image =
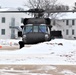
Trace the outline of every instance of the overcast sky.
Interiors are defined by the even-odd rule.
[[[15,8],[20,7],[24,7],[23,4],[24,6],[24,2],[28,1],[26,0],[0,0],[0,6],[3,7],[17,7]],[[74,4],[75,1],[76,3],[76,0],[58,0],[58,3],[65,4],[71,6],[75,5]]]

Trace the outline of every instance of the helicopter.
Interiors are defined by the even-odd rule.
[[[5,12],[12,13],[10,12],[15,13],[13,12],[22,13],[28,12],[31,13],[35,13],[35,14],[34,18],[24,18],[23,21],[23,26],[21,26],[22,30],[23,31],[18,31],[18,37],[22,37],[22,41],[19,41],[19,44],[20,48],[23,48],[25,44],[36,44],[41,42],[50,41],[52,38],[57,37],[62,38],[62,34],[61,31],[51,31],[52,25],[50,25],[50,20],[51,22],[50,18],[45,18],[41,17],[43,12],[44,14],[45,12],[48,13],[52,13],[67,12],[76,12],[74,11],[50,11],[52,10],[49,11],[45,10],[47,11],[40,9],[29,9],[31,10],[23,11],[0,11],[0,13],[7,13]]]
[[[34,44],[42,42],[51,40],[50,33],[50,19],[48,18],[30,18],[26,19],[26,17],[23,22],[24,26],[21,26],[22,30],[23,31],[19,31],[18,34],[19,37],[22,37],[22,41],[19,42],[20,48],[24,47],[24,44]]]
[[[44,10],[40,9],[33,9],[29,10],[29,12],[34,13],[35,13],[35,14],[34,18],[24,18],[23,22],[23,26],[21,26],[22,29],[23,30],[18,32],[18,37],[22,37],[22,41],[19,41],[20,48],[24,47],[25,44],[36,44],[42,42],[49,41],[53,38],[52,37],[56,36],[54,37],[62,37],[61,31],[51,31],[52,25],[50,25],[50,20],[51,22],[50,18],[42,18],[41,15],[42,17],[42,12],[44,12]]]

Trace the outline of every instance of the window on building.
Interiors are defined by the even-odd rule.
[[[75,25],[75,20],[72,20],[72,25]]]
[[[66,33],[67,36],[69,34],[69,30],[67,28]]]
[[[72,29],[72,35],[74,35],[74,29]]]
[[[2,17],[2,23],[5,23],[5,17]]]
[[[5,29],[1,29],[1,35],[5,35]]]
[[[69,25],[69,20],[66,20],[66,25]]]
[[[21,23],[23,23],[23,18],[21,18]]]

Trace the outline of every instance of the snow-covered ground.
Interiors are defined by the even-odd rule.
[[[14,51],[10,50],[0,50],[0,64],[35,64],[39,65],[44,64],[59,65],[76,65],[76,40],[71,40],[59,39],[55,39],[53,40],[52,40],[48,42],[41,43],[33,45],[30,45],[29,47],[25,45],[25,47],[21,49],[13,50]],[[18,41],[20,40],[0,40],[0,46],[4,46],[9,45],[7,46],[14,45],[14,46],[18,45]]]

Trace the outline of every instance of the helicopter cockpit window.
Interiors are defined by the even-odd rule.
[[[45,24],[35,25],[29,24],[25,26],[24,29],[24,33],[35,32],[40,32],[47,33],[47,26]]]
[[[47,30],[46,25],[42,24],[39,26],[39,32],[47,32]]]
[[[33,26],[33,32],[38,32],[38,26]]]
[[[33,25],[29,25],[25,27],[24,28],[25,33],[28,33],[33,31],[32,26]]]

